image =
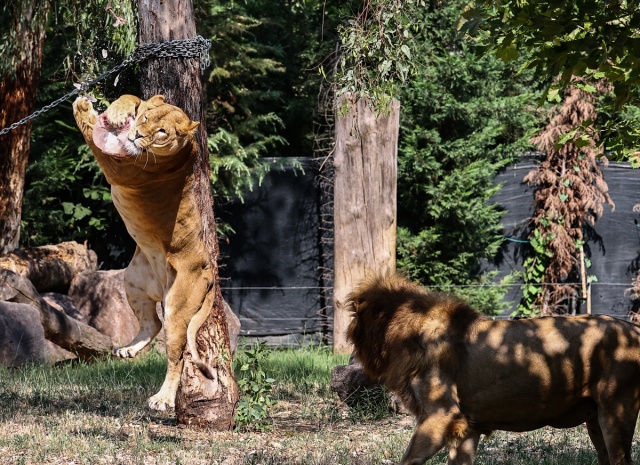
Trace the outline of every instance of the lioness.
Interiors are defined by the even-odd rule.
[[[354,344],[354,355],[362,363],[365,373],[373,379],[379,379],[391,390],[397,393],[417,419],[416,429],[402,460],[403,465],[421,465],[447,444],[450,448],[448,464],[472,465],[481,434],[489,434],[492,430],[529,431],[548,425],[559,428],[570,428],[586,422],[589,435],[597,451],[599,465],[631,464],[631,444],[640,404],[640,328],[626,322],[605,316],[550,317],[511,321],[493,321],[479,314],[462,301],[442,294],[430,293],[398,276],[378,276],[365,281],[350,295],[348,304],[354,315],[348,329],[348,339]]]
[[[110,184],[113,201],[137,247],[131,263],[125,270],[125,289],[129,303],[140,323],[139,333],[128,346],[115,349],[113,354],[124,358],[136,356],[159,332],[163,325],[156,312],[156,302],[163,303],[168,364],[165,380],[160,390],[148,400],[149,407],[158,410],[173,408],[182,370],[184,344],[189,343],[194,358],[199,357],[195,348],[195,334],[213,306],[214,264],[203,241],[202,222],[194,194],[194,177],[193,168],[197,150],[194,138],[199,123],[191,121],[181,109],[165,103],[163,96],[157,95],[146,101],[130,95],[124,95],[112,103],[102,115],[98,116],[88,99],[81,97],[74,102],[73,109],[76,122]]]

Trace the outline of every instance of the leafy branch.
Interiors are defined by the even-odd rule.
[[[358,15],[338,29],[341,42],[341,54],[337,78],[337,96],[350,92],[358,98],[366,97],[372,99],[376,108],[384,108],[397,93],[397,85],[406,81],[413,71],[413,44],[411,40],[414,30],[419,25],[413,22],[411,12],[415,5],[425,2],[400,0],[367,0]]]

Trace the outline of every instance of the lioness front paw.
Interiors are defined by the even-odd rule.
[[[91,101],[85,96],[81,96],[77,97],[73,104],[74,113],[75,112],[77,112],[82,113],[87,112],[93,109],[93,107]]]
[[[76,120],[78,124],[83,124],[93,126],[97,118],[97,112],[93,108],[91,101],[85,96],[80,96],[74,101],[73,106],[73,113]]]
[[[175,408],[175,398],[163,395],[162,391],[148,399],[148,404],[149,408],[159,411],[164,411],[171,410]]]
[[[140,99],[134,96],[128,95],[123,95],[112,103],[105,112],[108,123],[115,128],[121,128],[126,125],[130,118],[135,118],[137,108],[140,103]]]
[[[112,354],[120,358],[133,358],[138,354],[136,353],[140,352],[132,347],[120,347],[122,348],[117,348],[113,350]]]

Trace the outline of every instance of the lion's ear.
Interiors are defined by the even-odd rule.
[[[360,300],[355,296],[349,296],[347,299],[346,306],[347,310],[354,315],[358,314],[361,304]]]
[[[195,131],[195,129],[199,127],[200,123],[201,122],[197,122],[191,121],[186,125],[186,131],[190,133]]]
[[[164,95],[156,95],[147,100],[148,107],[149,106],[153,108],[157,107],[165,103],[165,99]]]

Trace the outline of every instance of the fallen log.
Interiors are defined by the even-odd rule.
[[[94,328],[61,312],[50,305],[39,295],[36,289],[28,279],[12,271],[0,269],[0,300],[27,304],[39,310],[41,320],[47,340],[75,354],[81,359],[86,360],[98,355],[110,352],[113,347],[111,338],[101,333]]]
[[[49,245],[31,248],[19,249],[0,258],[0,269],[7,269],[28,279],[40,293],[49,291],[65,293],[68,289],[72,279],[75,275],[85,271],[95,271],[97,267],[97,254],[85,246],[74,241],[53,245]]]

